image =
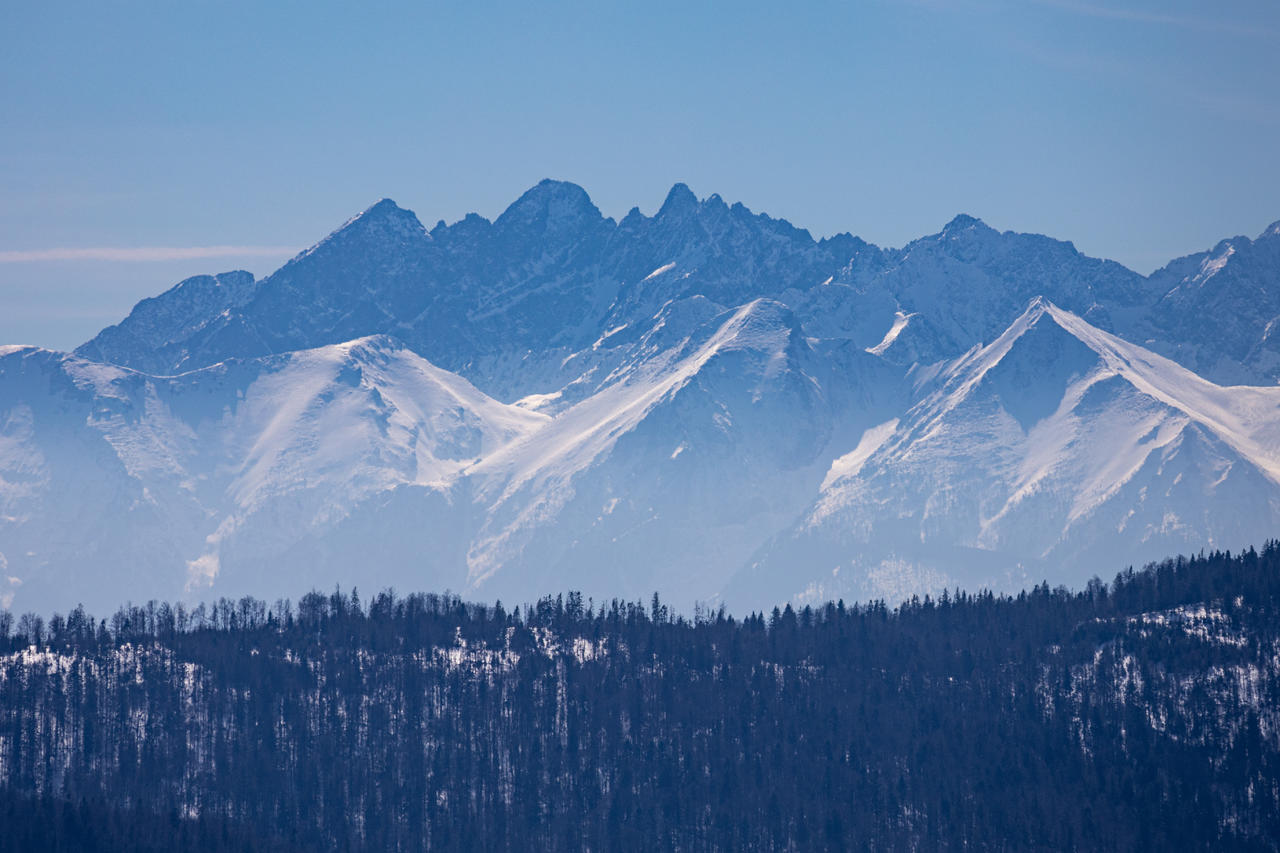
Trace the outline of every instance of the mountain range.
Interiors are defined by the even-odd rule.
[[[544,180],[492,222],[476,215],[426,229],[411,212],[383,199],[261,281],[245,271],[194,277],[142,303],[71,354],[20,346],[0,347],[0,605],[25,608],[112,607],[122,599],[297,594],[299,587],[432,588],[517,602],[569,587],[599,598],[663,597],[762,608],[787,600],[896,598],[951,587],[1015,589],[1041,581],[1075,584],[1178,551],[1240,547],[1276,536],[1280,503],[1280,224],[1174,261],[1147,277],[1044,236],[997,231],[966,215],[899,249],[883,249],[846,234],[815,241],[806,230],[677,184],[656,215],[606,219],[575,184]]]

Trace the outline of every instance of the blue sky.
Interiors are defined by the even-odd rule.
[[[846,230],[886,246],[939,230],[958,211],[978,215],[996,228],[1047,233],[1144,271],[1235,234],[1255,235],[1280,214],[1280,5],[1271,0],[1226,0],[1213,4],[1166,0],[910,0],[832,3],[244,3],[184,1],[9,4],[0,35],[0,341],[70,348],[183,276],[243,267],[263,275],[380,197],[391,196],[429,225],[473,211],[492,217],[543,176],[582,184],[605,214],[620,217],[633,205],[653,213],[674,181],[789,219],[819,236]]]

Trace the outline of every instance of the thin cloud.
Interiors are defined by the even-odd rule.
[[[238,256],[269,257],[289,256],[297,253],[298,248],[281,246],[250,246],[217,245],[198,247],[129,247],[56,248],[33,250],[0,250],[0,263],[18,263],[52,261],[112,261],[133,262],[170,261]]]
[[[1234,34],[1268,38],[1280,35],[1280,31],[1270,27],[1246,25],[1223,19],[1101,6],[1074,0],[1032,0],[1038,5],[1084,16],[1105,19],[1170,26],[1204,32],[1214,31]]]

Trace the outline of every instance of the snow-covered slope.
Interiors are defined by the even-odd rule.
[[[567,584],[598,596],[644,596],[655,589],[684,602],[717,596],[728,576],[769,534],[801,511],[820,479],[829,445],[845,420],[860,418],[845,405],[843,389],[858,381],[852,374],[841,377],[842,391],[832,393],[827,366],[801,334],[793,314],[777,301],[757,300],[689,328],[687,314],[699,314],[699,305],[669,304],[634,348],[642,353],[595,393],[559,413],[549,427],[512,443],[477,466],[474,473],[486,480],[477,494],[487,516],[468,557],[471,581],[481,590],[490,586],[528,596]]]
[[[867,430],[854,449],[834,460],[817,498],[794,526],[765,547],[737,581],[747,595],[793,566],[807,569],[811,596],[886,597],[949,586],[1015,588],[1044,577],[1071,583],[1164,553],[1214,547],[1235,548],[1273,536],[1280,513],[1280,388],[1218,387],[1170,361],[1091,326],[1077,316],[1037,299],[1002,335],[952,361],[913,373],[919,400],[899,417]]]
[[[456,375],[440,370],[389,338],[367,338],[339,345],[254,360],[227,362],[167,379],[32,348],[10,349],[0,356],[0,551],[14,598],[48,605],[69,591],[102,605],[111,600],[243,589],[286,592],[295,583],[348,582],[352,565],[382,558],[395,569],[386,580],[457,586],[464,579],[440,553],[464,554],[468,537],[454,516],[465,513],[451,493],[464,468],[491,450],[546,424],[548,417],[494,401]],[[387,510],[368,518],[372,504]]]
[[[429,228],[385,198],[261,281],[244,272],[192,278],[148,301],[70,355],[27,348],[0,349],[0,604],[44,608],[176,595],[293,595],[313,585],[428,587],[520,600],[573,586],[598,597],[663,595],[757,607],[795,596],[890,597],[951,585],[1016,587],[1029,581],[1077,582],[1174,551],[1255,543],[1280,531],[1280,416],[1274,329],[1280,310],[1280,225],[1178,261],[1147,278],[1047,237],[998,231],[967,215],[900,249],[880,249],[848,234],[820,240],[789,224],[676,184],[656,214],[607,219],[575,184],[544,180],[492,222],[475,215]]]

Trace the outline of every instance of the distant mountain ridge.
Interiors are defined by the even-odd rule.
[[[385,198],[262,281],[223,287],[213,299],[196,278],[141,304],[129,317],[76,350],[80,355],[155,373],[181,372],[233,357],[248,357],[335,343],[370,334],[393,334],[429,359],[503,395],[554,389],[505,387],[497,365],[552,351],[569,353],[591,344],[600,332],[651,314],[668,300],[696,294],[729,308],[759,297],[780,298],[801,312],[802,322],[818,321],[825,336],[864,339],[864,325],[887,328],[893,311],[931,312],[940,355],[953,355],[1005,328],[1032,297],[1042,296],[1106,329],[1143,342],[1218,381],[1270,384],[1280,379],[1280,362],[1270,324],[1280,316],[1280,296],[1267,287],[1280,263],[1280,222],[1253,241],[1238,236],[1209,252],[1182,258],[1146,279],[1116,263],[1081,256],[1071,244],[1036,235],[997,232],[971,216],[959,215],[940,232],[896,250],[880,249],[848,234],[817,241],[802,229],[713,196],[700,202],[684,184],[677,184],[653,218],[634,209],[618,223],[603,216],[580,186],[547,180],[528,191],[492,223],[476,215],[426,230],[413,214]],[[823,315],[832,285],[840,290],[844,309],[867,314],[842,327]],[[1185,320],[1230,299],[1230,318],[1208,319],[1199,335]],[[1204,292],[1204,280],[1249,282],[1225,297]],[[159,326],[154,319],[160,307],[181,321]],[[1176,340],[1161,340],[1161,330],[1179,333]],[[542,385],[563,378],[538,376]]]
[[[244,272],[194,277],[147,301],[69,355],[28,348],[0,349],[0,602],[59,603],[69,588],[111,607],[121,586],[137,599],[218,591],[269,596],[307,583],[430,586],[521,600],[570,586],[598,596],[646,596],[656,588],[678,601],[715,600],[753,607],[792,597],[878,597],[956,585],[1012,588],[1042,579],[1081,583],[1096,571],[1200,547],[1237,547],[1274,537],[1280,516],[1280,224],[1177,261],[1147,278],[1047,237],[996,231],[967,215],[900,249],[882,249],[847,234],[820,240],[786,222],[675,185],[656,214],[607,219],[575,184],[544,180],[492,222],[475,215],[429,229],[385,198],[261,281]]]

